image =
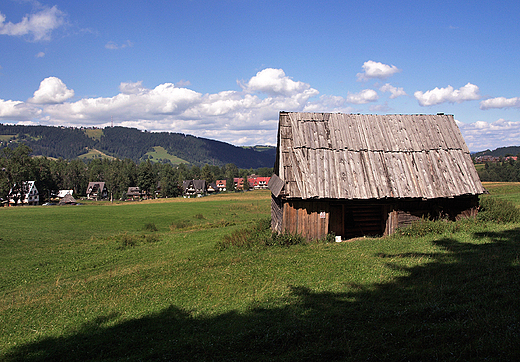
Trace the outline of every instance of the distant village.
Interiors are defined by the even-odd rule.
[[[200,197],[228,191],[227,183],[226,179],[217,180],[214,182],[208,182],[199,179],[197,180],[184,180],[182,184],[182,194],[183,198]],[[11,190],[7,200],[2,202],[2,206],[31,205],[40,205],[40,195],[35,181],[27,181],[23,183],[21,190]],[[247,179],[247,183],[244,182],[244,178],[233,177],[233,185],[231,190],[238,191],[246,191],[263,189],[267,189],[270,177],[265,177],[252,174]],[[89,182],[87,187],[86,200],[107,200],[111,198],[110,193],[105,182]],[[129,201],[135,201],[151,199],[160,197],[161,191],[160,182],[153,194],[134,186],[128,188],[124,200]],[[51,195],[50,201],[44,203],[45,206],[52,205],[74,205],[79,203],[73,195],[73,190],[60,190]]]
[[[518,156],[514,156],[498,157],[489,155],[485,155],[483,156],[479,156],[474,158],[474,162],[477,163],[495,162],[508,161],[510,160],[517,161]]]

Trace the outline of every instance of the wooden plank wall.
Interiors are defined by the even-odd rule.
[[[273,196],[272,194],[271,211],[271,229],[279,233],[283,231],[282,226],[283,219],[282,210],[282,202],[281,198]]]
[[[274,231],[283,232],[298,233],[310,240],[324,238],[331,230],[345,239],[361,236],[392,235],[398,228],[407,226],[422,218],[446,218],[452,220],[476,216],[478,208],[478,196],[462,196],[455,198],[447,199],[425,200],[416,199],[410,200],[384,200],[365,202],[357,200],[314,200],[272,199],[272,225]],[[324,218],[319,217],[324,211]]]
[[[329,203],[324,201],[287,200],[283,206],[283,215],[282,230],[292,233],[298,233],[310,240],[322,238],[328,234],[329,218]],[[324,218],[319,217],[322,212],[324,212]]]

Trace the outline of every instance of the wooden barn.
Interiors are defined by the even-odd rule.
[[[477,215],[478,197],[484,190],[471,159],[469,151],[452,115],[377,115],[281,112],[279,117],[278,142],[274,173],[269,183],[272,194],[272,229],[279,232],[299,233],[309,239],[319,239],[332,232],[344,239],[368,235],[390,235],[397,229],[423,217],[458,219]]]

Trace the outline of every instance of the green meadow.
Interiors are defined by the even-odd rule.
[[[161,160],[169,160],[172,164],[177,165],[182,164],[180,163],[189,164],[189,162],[177,157],[170,154],[168,152],[164,147],[159,146],[155,146],[154,148],[153,146],[154,151],[148,152],[145,155],[145,157],[148,157],[151,161],[155,162],[159,162]]]
[[[65,206],[0,208],[0,361],[116,361],[120,360],[233,361],[427,360],[460,361],[472,360],[511,361],[520,359],[520,223],[500,223],[478,219],[451,223],[443,221],[426,223],[386,238],[362,238],[340,243],[314,242],[289,246],[218,247],[223,238],[243,229],[251,230],[270,216],[270,194],[267,190],[243,193],[231,193],[193,199],[180,198],[118,204],[98,203],[79,206]],[[488,184],[489,196],[520,204],[520,184]]]

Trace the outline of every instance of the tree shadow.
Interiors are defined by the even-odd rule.
[[[47,338],[15,348],[2,358],[7,361],[134,360],[218,361],[240,361],[244,360],[267,361],[295,360],[302,361],[363,360],[422,361],[443,360],[494,360],[507,361],[520,360],[520,228],[501,232],[474,234],[484,242],[479,244],[464,243],[452,238],[443,238],[433,241],[445,251],[429,255],[430,263],[412,267],[402,267],[407,273],[391,282],[369,286],[349,285],[349,293],[315,292],[303,286],[291,286],[291,293],[284,308],[264,308],[252,306],[246,313],[231,312],[212,317],[193,317],[190,312],[172,305],[160,312],[111,326],[106,324],[118,315],[107,315],[86,323],[74,334],[56,338]],[[378,255],[382,258],[417,258],[422,254],[411,252],[397,255]]]

